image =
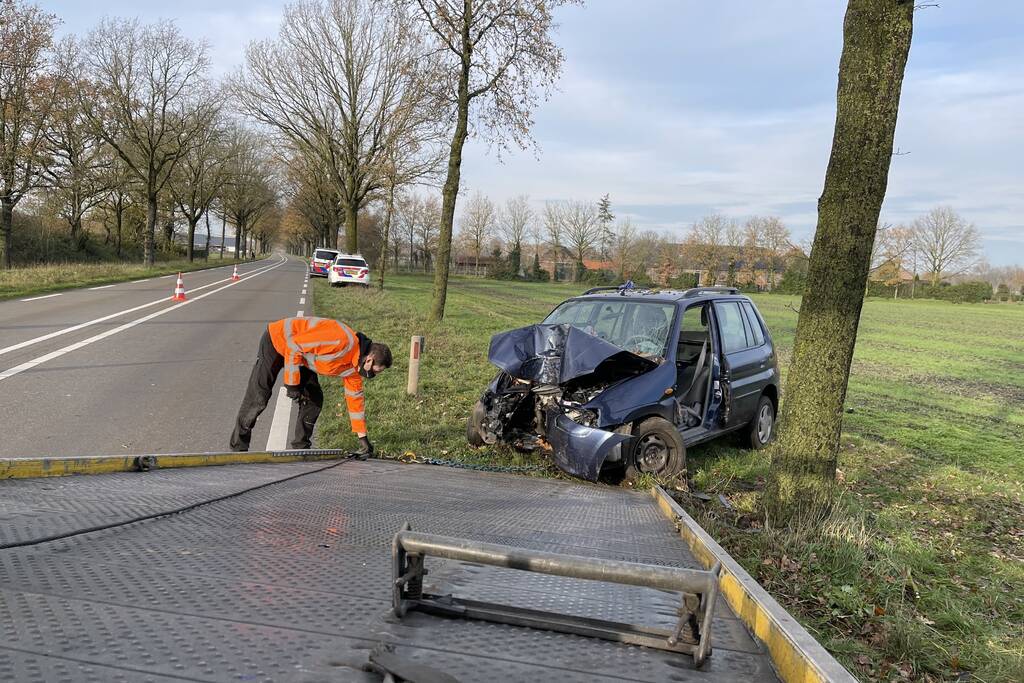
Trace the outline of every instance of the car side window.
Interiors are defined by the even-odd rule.
[[[724,353],[729,353],[743,350],[749,346],[745,327],[739,302],[723,302],[715,304]]]
[[[697,305],[686,309],[682,318],[680,332],[691,332],[706,333],[707,329],[706,322],[701,319],[705,317],[702,314],[705,307]]]
[[[753,336],[753,346],[759,346],[765,344],[765,336],[759,319],[753,308],[752,304],[745,302],[742,305],[746,315],[749,329]]]

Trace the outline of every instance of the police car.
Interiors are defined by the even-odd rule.
[[[337,250],[318,248],[314,252],[309,265],[309,270],[310,276],[314,276],[327,277],[332,264],[339,253]]]
[[[328,272],[328,279],[331,286],[359,285],[367,287],[370,281],[370,269],[364,258],[360,255],[339,253],[331,265]]]

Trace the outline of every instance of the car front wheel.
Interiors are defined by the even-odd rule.
[[[752,449],[761,449],[768,445],[775,436],[775,409],[774,404],[768,396],[761,395],[756,411],[749,430],[749,441]]]
[[[678,431],[672,423],[660,417],[650,417],[635,425],[632,431],[633,438],[631,451],[626,459],[625,479],[633,482],[642,474],[649,474],[662,479],[672,478],[684,471],[686,466],[686,457],[684,444]]]

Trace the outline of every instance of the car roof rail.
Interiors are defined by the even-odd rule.
[[[619,285],[615,286],[601,286],[592,288],[585,291],[582,295],[587,295],[603,291],[626,291],[623,289],[623,285]]]
[[[707,293],[734,294],[739,294],[739,289],[735,287],[719,286],[711,286],[707,287],[698,287],[685,290],[682,294],[683,299],[701,295]]]

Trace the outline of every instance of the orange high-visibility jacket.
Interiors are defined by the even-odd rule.
[[[365,408],[362,377],[358,373],[360,350],[360,341],[355,331],[336,320],[311,317],[289,318],[270,323],[268,327],[274,349],[284,357],[284,385],[297,386],[300,381],[299,368],[303,366],[320,375],[343,377],[347,405],[352,431],[356,433],[366,433]]]

